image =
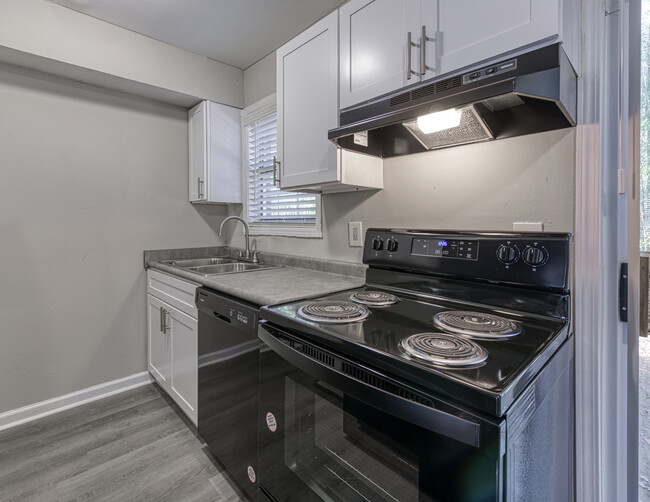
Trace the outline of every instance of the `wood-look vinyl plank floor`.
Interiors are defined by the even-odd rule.
[[[197,502],[238,502],[242,500],[237,490],[224,476],[218,463],[211,457],[187,420],[163,392],[154,385],[148,385],[0,432],[0,502],[118,501]]]

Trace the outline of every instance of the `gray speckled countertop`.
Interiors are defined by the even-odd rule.
[[[260,262],[281,265],[279,268],[211,276],[203,276],[161,263],[161,261],[177,258],[216,256],[236,256],[236,251],[231,248],[202,248],[195,254],[188,250],[145,251],[145,263],[147,267],[163,271],[186,279],[232,296],[240,298],[259,305],[273,305],[336,292],[363,286],[365,282],[365,266],[352,263],[320,260],[270,253],[260,253]]]

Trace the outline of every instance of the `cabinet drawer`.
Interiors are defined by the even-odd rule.
[[[177,309],[195,319],[198,317],[195,301],[195,290],[200,285],[156,270],[148,270],[147,277],[147,292],[161,300],[177,308]]]

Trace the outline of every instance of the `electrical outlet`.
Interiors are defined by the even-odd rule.
[[[361,247],[363,244],[362,226],[362,222],[348,222],[349,246],[352,247]]]
[[[513,231],[522,231],[541,232],[544,230],[544,226],[542,222],[513,222]]]

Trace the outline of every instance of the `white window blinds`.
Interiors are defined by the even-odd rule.
[[[302,193],[281,191],[274,183],[274,173],[273,158],[277,152],[277,118],[274,112],[261,117],[256,117],[245,125],[246,151],[248,178],[247,182],[248,191],[247,198],[248,220],[251,226],[284,227],[306,227],[315,228],[320,215],[317,206],[320,202],[318,195]]]

